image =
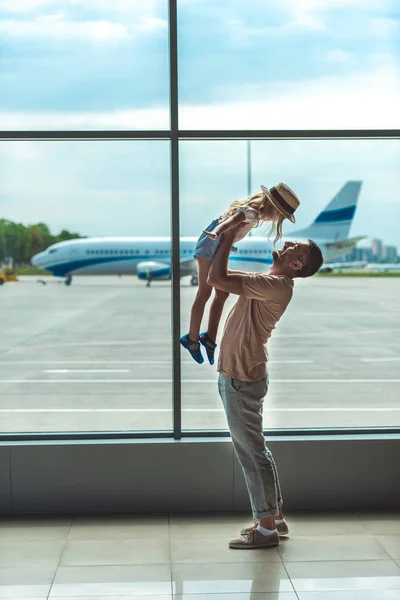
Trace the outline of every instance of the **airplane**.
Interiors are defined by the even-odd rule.
[[[363,261],[350,261],[346,262],[340,262],[324,263],[322,267],[318,271],[328,273],[326,272],[349,270],[363,270],[367,266],[367,262]]]
[[[32,258],[30,263],[51,272],[55,276],[64,277],[66,286],[72,284],[72,273],[90,275],[120,275],[136,273],[140,279],[146,279],[151,271],[151,280],[165,280],[171,278],[171,239],[167,237],[93,237],[60,242],[52,245]],[[329,262],[349,253],[363,237],[347,237],[355,214],[362,181],[348,181],[330,203],[324,208],[307,228],[292,232],[287,239],[300,241],[312,239],[320,246],[325,261]],[[267,271],[272,263],[273,244],[264,236],[251,235],[235,244],[237,251],[231,254],[229,264],[231,269]],[[191,285],[197,285],[197,264],[193,256],[198,237],[182,237],[180,241],[180,255],[181,277],[191,275]]]
[[[383,272],[396,272],[400,271],[400,263],[368,263],[366,266],[366,270],[370,271]]]
[[[372,272],[396,272],[400,271],[400,263],[368,263],[365,261],[351,261],[347,262],[325,263],[320,269],[320,272],[328,272],[337,271],[339,272],[347,270],[365,271]]]

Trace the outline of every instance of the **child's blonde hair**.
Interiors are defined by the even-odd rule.
[[[238,208],[245,206],[249,206],[259,212],[261,217],[254,226],[258,227],[269,218],[262,218],[263,212],[263,208],[270,202],[263,192],[258,193],[250,196],[246,199],[241,201],[236,200],[231,203],[228,210],[221,217],[221,222],[234,214]],[[283,214],[279,213],[278,219],[271,221],[271,226],[268,232],[268,239],[274,234],[273,246],[282,238],[282,228],[285,217]]]

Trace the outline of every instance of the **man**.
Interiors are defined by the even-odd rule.
[[[268,356],[265,345],[277,323],[285,311],[292,297],[294,279],[298,277],[308,277],[316,273],[323,263],[322,252],[311,239],[308,243],[286,242],[281,251],[273,251],[273,264],[268,274],[258,273],[247,273],[227,270],[229,255],[235,235],[235,229],[224,233],[224,238],[213,260],[207,283],[218,289],[240,296],[227,318],[221,342],[218,365],[219,377],[219,391],[225,410],[234,448],[243,470],[253,512],[254,526],[242,530],[242,536],[230,542],[230,548],[245,549],[279,546],[279,535],[287,535],[289,531],[282,512],[282,499],[277,470],[272,454],[266,446],[263,434],[262,412],[264,399],[268,388],[267,362]]]

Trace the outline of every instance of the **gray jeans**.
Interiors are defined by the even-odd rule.
[[[263,401],[268,389],[268,378],[255,382],[244,382],[233,379],[220,372],[218,384],[219,391],[226,413],[229,428],[235,452],[243,470],[251,504],[254,519],[279,515],[282,499],[277,470],[272,454],[266,445],[263,433]]]

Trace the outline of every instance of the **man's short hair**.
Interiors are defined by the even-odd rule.
[[[301,278],[309,277],[315,274],[321,267],[323,263],[323,258],[321,250],[317,244],[309,238],[308,242],[309,246],[309,250],[308,255],[306,261],[301,270],[297,272],[297,277],[303,277]]]

